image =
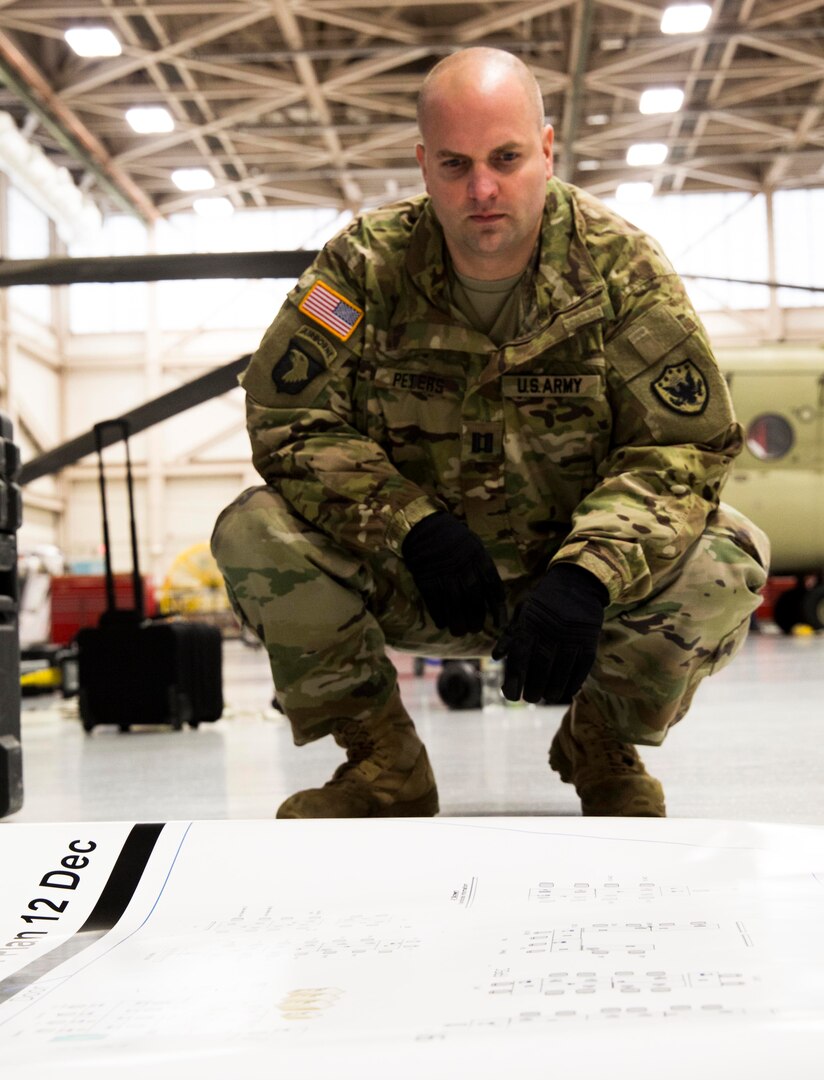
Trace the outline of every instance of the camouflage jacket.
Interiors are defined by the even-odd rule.
[[[291,292],[242,377],[255,467],[301,516],[352,550],[397,552],[411,525],[437,508],[447,508],[481,536],[505,580],[543,571],[551,559],[577,562],[604,581],[614,602],[641,599],[699,537],[742,439],[707,338],[678,278],[655,242],[580,189],[550,180],[537,259],[522,281],[522,335],[499,348],[472,327],[450,302],[443,233],[424,195],[363,215],[331,240]]]

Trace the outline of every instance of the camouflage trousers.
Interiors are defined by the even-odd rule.
[[[344,548],[294,514],[285,501],[268,486],[247,489],[217,519],[211,546],[224,577],[237,616],[256,633],[267,649],[278,698],[291,724],[295,743],[302,745],[329,733],[338,720],[368,717],[387,703],[397,686],[397,674],[385,647],[431,657],[481,657],[489,654],[498,634],[491,625],[484,632],[456,639],[434,625],[402,560],[388,551],[368,559]],[[572,707],[595,710],[624,742],[660,745],[670,727],[684,715],[701,680],[728,664],[744,641],[765,580],[769,546],[763,533],[736,511],[723,505],[710,517],[703,535],[642,602],[631,605],[612,604],[607,610],[596,661]],[[534,581],[506,582],[511,611]]]

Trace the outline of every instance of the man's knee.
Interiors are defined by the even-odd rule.
[[[760,603],[760,592],[766,582],[769,564],[769,542],[765,534],[742,514],[722,503],[718,510],[710,516],[704,533],[685,563],[684,571],[675,585],[675,592],[681,595],[683,604],[695,624],[720,639],[734,632],[741,624],[748,625],[751,614]]]
[[[705,531],[666,585],[637,605],[609,610],[594,667],[586,685],[589,694],[611,718],[614,726],[628,741],[653,744],[661,743],[669,727],[683,716],[701,680],[728,665],[746,639],[751,615],[760,602],[759,592],[766,579],[769,549],[765,534],[735,510],[722,506],[709,520]]]
[[[341,627],[362,617],[365,595],[370,589],[368,570],[363,562],[298,516],[278,494],[266,486],[248,489],[220,514],[213,533],[212,551],[224,577],[231,601],[242,620],[252,627],[271,649],[315,649],[328,647],[339,635]]]
[[[255,486],[245,490],[219,514],[212,532],[211,550],[220,568],[236,566],[254,558],[277,530],[275,523],[282,510],[281,500],[267,486]]]

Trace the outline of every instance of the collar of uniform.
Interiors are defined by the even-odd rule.
[[[576,204],[573,187],[553,178],[547,182],[547,192],[537,265],[530,262],[529,271],[534,266],[534,273],[525,274],[524,286],[532,294],[525,315],[525,333],[532,333],[550,317],[574,306],[597,291],[604,290],[604,283],[594,264],[583,238],[587,230],[584,219]],[[449,273],[443,233],[427,196],[423,198],[420,213],[412,229],[406,259],[408,273],[422,296],[445,316],[450,314]]]
[[[434,213],[430,200],[427,195],[422,201],[420,213],[412,229],[406,255],[407,270],[416,288],[428,302],[438,308],[445,316],[449,311],[449,282],[443,231]]]
[[[574,189],[553,177],[548,183],[541,237],[541,248],[533,283],[534,307],[526,313],[526,325],[533,331],[546,322],[547,314],[551,317],[568,311],[596,293],[605,291],[605,284],[593,261],[585,242],[586,224],[574,198]]]
[[[492,353],[496,347],[483,333],[470,327],[457,307],[452,304],[450,296],[450,273],[447,260],[443,233],[427,195],[420,201],[420,212],[412,227],[406,254],[406,271],[415,288],[401,291],[390,317],[390,327],[387,339],[387,355],[392,355],[394,349],[403,354],[407,354],[410,340],[419,348],[437,350],[479,353]]]
[[[521,338],[500,348],[479,377],[479,387],[494,385],[502,374],[513,372],[556,344],[574,335],[579,328],[613,314],[605,281],[595,265],[586,244],[586,222],[576,203],[573,188],[553,178],[548,183],[540,252],[531,285],[532,304],[526,307]]]
[[[572,337],[579,328],[603,318],[607,292],[601,289],[584,298],[579,298],[575,304],[549,321],[538,333],[503,346],[490,356],[489,362],[479,376],[477,385],[481,388],[496,384],[501,375],[514,373],[521,367],[530,363],[555,345]]]
[[[585,242],[586,224],[575,199],[575,188],[554,178],[549,180],[537,262],[529,265],[523,286],[525,292],[523,334],[511,345],[498,350],[485,335],[464,325],[457,325],[449,293],[449,275],[444,236],[427,196],[422,199],[420,213],[412,229],[406,259],[407,269],[417,293],[398,306],[392,321],[404,325],[406,333],[413,332],[421,347],[497,354],[495,367],[507,368],[529,360],[554,342],[571,336],[578,327],[612,313],[605,282],[596,267]]]

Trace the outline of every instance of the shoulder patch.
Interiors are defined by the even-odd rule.
[[[704,412],[709,401],[709,391],[706,381],[697,366],[689,359],[680,363],[665,367],[662,373],[651,385],[653,392],[666,407],[682,415],[696,416]]]
[[[321,332],[308,325],[303,325],[296,330],[293,340],[298,341],[309,347],[310,352],[314,349],[318,355],[324,358],[327,363],[334,361],[337,355],[337,349]]]
[[[363,318],[363,310],[321,281],[317,281],[298,306],[300,311],[328,330],[341,340],[346,342]]]
[[[277,390],[281,393],[296,395],[302,392],[311,382],[314,378],[325,370],[321,363],[298,347],[292,342],[289,349],[280,359],[272,370],[271,376]]]

